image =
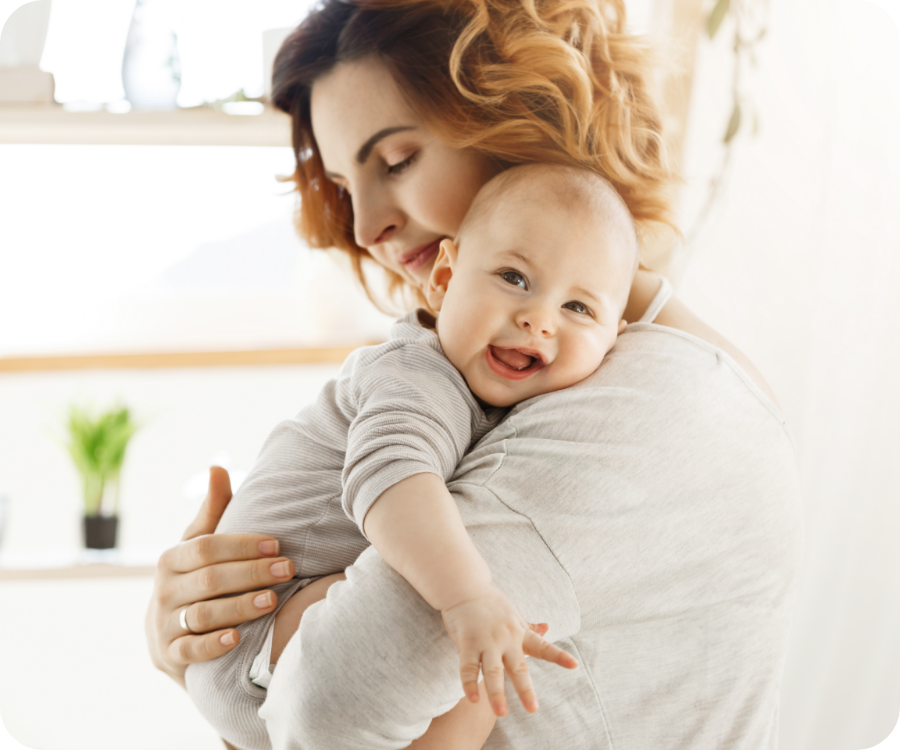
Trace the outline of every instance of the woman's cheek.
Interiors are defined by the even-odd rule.
[[[468,200],[462,202],[458,195],[449,194],[440,189],[440,184],[435,181],[429,181],[423,189],[417,192],[416,197],[418,207],[416,212],[427,229],[452,238],[456,235],[471,201],[474,196],[468,196]]]

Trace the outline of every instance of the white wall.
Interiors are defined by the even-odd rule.
[[[245,368],[209,368],[143,371],[126,370],[2,375],[0,381],[0,491],[10,499],[9,522],[0,545],[0,560],[21,564],[42,555],[57,558],[80,546],[81,488],[72,462],[64,448],[64,424],[69,403],[111,404],[116,398],[129,405],[142,425],[130,444],[122,476],[121,545],[134,556],[143,548],[145,558],[177,541],[199,506],[204,488],[196,483],[196,474],[205,471],[212,459],[221,463],[225,454],[232,456],[232,469],[249,470],[268,432],[279,420],[292,415],[313,398],[325,380],[337,371],[336,365]],[[194,477],[193,493],[184,485]]]
[[[747,93],[760,109],[761,131],[758,137],[739,136],[727,192],[697,241],[679,279],[678,293],[693,309],[742,348],[767,376],[787,415],[796,439],[806,498],[806,567],[795,619],[783,693],[781,736],[785,750],[855,750],[878,744],[896,725],[900,700],[900,481],[896,469],[900,447],[900,295],[900,35],[888,12],[862,0],[772,0],[768,37],[760,49],[758,69],[751,71]],[[701,45],[690,122],[684,214],[688,218],[701,202],[728,114],[729,40],[726,33],[715,43]]]

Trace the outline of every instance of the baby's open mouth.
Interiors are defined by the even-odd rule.
[[[502,363],[511,368],[517,370],[523,370],[532,365],[536,359],[515,349],[499,349],[495,347],[491,347],[493,356]]]
[[[544,363],[540,356],[533,356],[521,350],[512,348],[502,348],[489,345],[486,354],[486,358],[490,367],[495,373],[514,380],[522,379],[543,368]]]

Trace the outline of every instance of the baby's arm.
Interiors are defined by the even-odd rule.
[[[421,473],[400,481],[381,494],[364,518],[364,532],[385,561],[408,581],[429,605],[441,612],[445,626],[460,655],[460,674],[466,695],[473,703],[479,700],[478,671],[483,672],[486,690],[495,715],[503,716],[507,709],[503,686],[504,671],[508,673],[526,711],[533,712],[539,708],[524,658],[528,654],[572,669],[578,664],[571,656],[541,639],[542,626],[530,626],[521,616],[513,603],[492,583],[490,570],[472,542],[462,522],[456,504],[441,478],[432,473]]]
[[[410,750],[481,750],[493,728],[496,718],[487,701],[483,701],[481,705],[474,705],[463,698],[451,711],[433,720],[426,733],[410,745]],[[331,585],[346,578],[345,573],[337,573],[316,580],[296,593],[279,611],[275,619],[271,657],[271,662],[276,663],[287,643],[299,627],[303,615],[308,607],[324,598]],[[483,683],[480,687],[482,697],[487,698]]]

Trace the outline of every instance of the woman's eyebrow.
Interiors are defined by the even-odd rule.
[[[382,129],[374,134],[361,146],[356,155],[356,159],[359,164],[364,164],[369,157],[375,145],[383,139],[395,133],[415,129],[415,126],[396,126]]]
[[[394,133],[416,129],[416,126],[395,126],[382,129],[368,138],[358,151],[355,158],[359,164],[364,164],[368,159],[373,149],[377,143]],[[326,178],[332,181],[343,179],[341,175],[326,170],[325,173]]]

